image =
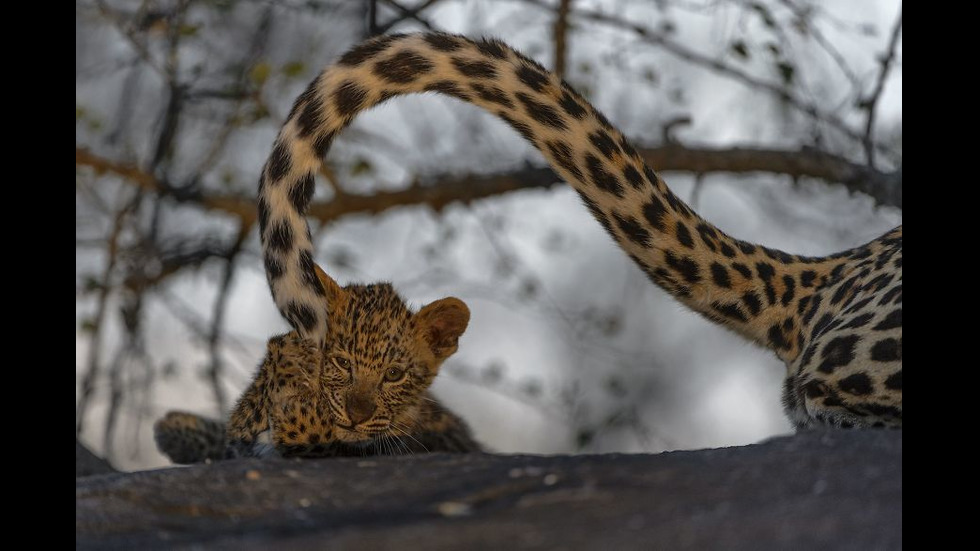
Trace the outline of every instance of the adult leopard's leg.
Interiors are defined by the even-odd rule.
[[[804,319],[807,337],[801,354],[791,365],[784,389],[784,405],[792,421],[800,428],[821,424],[843,428],[858,427],[902,427],[902,265],[901,232],[897,230],[882,238],[883,248],[860,262],[844,277],[815,296],[818,306],[808,310]]]

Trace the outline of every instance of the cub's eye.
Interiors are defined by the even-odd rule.
[[[350,371],[352,366],[350,360],[344,357],[334,357],[332,360],[334,364],[339,368],[345,371]]]
[[[405,371],[396,367],[391,367],[386,370],[384,375],[385,381],[390,382],[395,382],[403,378],[405,374]]]

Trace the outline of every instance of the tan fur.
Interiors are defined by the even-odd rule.
[[[438,300],[413,313],[389,284],[340,286],[317,266],[317,276],[326,293],[332,320],[324,340],[325,349],[294,332],[270,339],[260,369],[231,412],[226,435],[216,436],[215,426],[221,423],[189,414],[172,412],[159,421],[155,428],[158,447],[176,462],[187,463],[229,455],[249,456],[270,454],[313,457],[349,455],[479,451],[464,421],[444,408],[427,391],[443,362],[457,350],[458,340],[468,325],[469,311],[464,302],[452,297]]]
[[[743,242],[721,231],[686,205],[648,165],[620,131],[573,88],[532,60],[499,41],[430,33],[376,37],[356,46],[320,74],[298,98],[277,139],[261,176],[257,203],[264,261],[272,294],[283,315],[303,337],[319,342],[331,336],[332,306],[345,302],[344,294],[323,285],[314,268],[312,242],[304,216],[312,196],[315,175],[334,138],[361,112],[389,98],[408,93],[438,92],[475,105],[503,119],[535,146],[557,173],[575,189],[591,213],[650,280],[696,312],[773,351],[788,367],[784,397],[788,416],[801,428],[819,423],[835,426],[901,426],[902,413],[902,227],[855,249],[823,257],[805,257]],[[464,319],[461,308],[449,308],[444,319],[429,324],[433,355],[454,349],[450,333]],[[369,410],[368,385],[358,383],[351,398],[357,418]]]

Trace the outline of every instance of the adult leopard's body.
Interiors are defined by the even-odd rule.
[[[557,172],[577,191],[592,214],[652,281],[697,312],[772,350],[787,366],[784,400],[788,416],[800,428],[820,423],[835,426],[902,426],[902,227],[863,246],[826,257],[803,257],[736,240],[697,215],[649,168],[621,132],[567,84],[502,42],[431,33],[376,37],[357,46],[320,74],[297,100],[278,137],[260,179],[258,209],[265,267],[272,292],[281,313],[303,337],[322,342],[329,320],[323,289],[315,274],[311,236],[304,217],[314,189],[314,175],[334,138],[362,111],[398,95],[425,91],[445,94],[483,108],[505,120],[538,149]]]

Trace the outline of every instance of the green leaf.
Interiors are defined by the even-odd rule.
[[[349,269],[356,268],[358,261],[357,256],[349,248],[338,246],[326,252],[327,265],[334,269]]]
[[[369,174],[373,172],[373,165],[367,159],[361,158],[357,158],[350,168],[350,174],[353,176],[360,176]]]
[[[302,76],[305,71],[305,64],[301,61],[292,61],[282,65],[281,71],[284,76],[288,78],[294,78]]]
[[[751,5],[751,9],[757,12],[765,26],[771,29],[776,28],[776,21],[767,7],[759,3],[754,3]]]
[[[858,25],[857,30],[863,35],[869,37],[874,37],[878,36],[878,30],[876,26],[872,23],[863,23]]]
[[[252,66],[249,71],[249,77],[255,84],[260,85],[266,82],[270,75],[271,71],[270,65],[266,62],[259,62]]]
[[[185,37],[191,37],[196,35],[200,29],[200,25],[188,24],[182,24],[178,30],[179,35]]]
[[[259,104],[254,106],[248,113],[250,121],[255,122],[267,118],[270,114],[267,108],[263,105]]]
[[[614,397],[619,398],[625,398],[628,394],[628,389],[626,383],[617,377],[611,376],[606,382],[605,388],[607,392]]]
[[[84,278],[84,290],[87,292],[91,292],[101,289],[102,285],[98,279],[93,275],[89,275]]]
[[[797,17],[792,20],[791,24],[792,28],[796,30],[800,35],[804,36],[808,36],[810,33],[810,27],[809,22],[806,18],[802,17]]]
[[[603,317],[599,325],[599,330],[606,336],[613,336],[619,333],[622,329],[622,325],[620,316],[616,314],[612,314]]]
[[[481,378],[486,383],[495,384],[501,381],[506,367],[498,361],[493,361],[481,370]]]
[[[539,290],[539,285],[534,279],[528,278],[524,278],[521,282],[518,292],[520,297],[524,299],[531,299],[537,297]]]
[[[789,62],[782,61],[777,63],[776,67],[784,84],[790,87],[793,83],[795,78],[795,67]]]
[[[543,388],[541,382],[533,379],[529,379],[524,381],[521,387],[521,389],[525,395],[535,398],[541,396],[543,392]]]
[[[208,3],[215,7],[218,11],[223,12],[230,12],[234,7],[236,3],[235,0],[208,0]]]
[[[178,366],[172,359],[162,366],[161,371],[163,379],[171,379],[175,377],[178,373]]]
[[[738,57],[745,59],[749,59],[750,55],[747,44],[741,40],[737,40],[730,45],[730,50],[732,54]]]
[[[648,67],[644,69],[642,74],[642,78],[647,81],[654,85],[658,84],[659,80],[659,76],[657,72],[652,68]]]

